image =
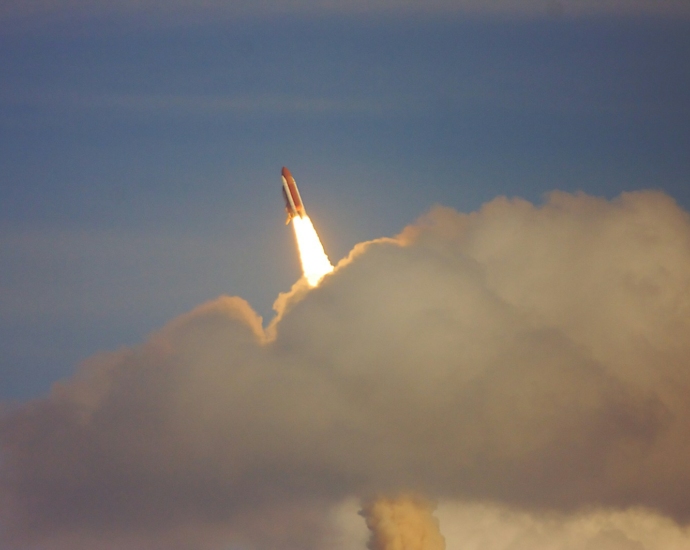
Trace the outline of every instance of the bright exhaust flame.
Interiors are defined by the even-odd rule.
[[[303,274],[310,286],[314,287],[317,286],[323,277],[334,269],[325,252],[318,236],[309,217],[305,215],[303,218],[296,216],[292,220],[299,251]]]

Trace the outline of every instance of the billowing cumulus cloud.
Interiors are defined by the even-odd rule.
[[[88,359],[75,378],[56,384],[49,396],[13,407],[0,420],[0,503],[5,537],[17,548],[220,548],[232,544],[245,548],[350,548],[348,540],[361,541],[361,533],[339,515],[343,501],[411,491],[439,499],[440,528],[452,550],[455,525],[498,522],[506,531],[560,517],[545,541],[564,540],[588,522],[609,523],[571,548],[653,549],[636,534],[610,522],[632,507],[649,520],[646,525],[690,542],[674,523],[690,521],[690,257],[690,217],[663,193],[626,193],[612,201],[554,192],[543,206],[499,197],[471,215],[437,207],[396,238],[360,244],[316,290],[299,285],[275,303],[280,315],[266,330],[252,308],[240,298],[221,297],[171,322],[141,345]],[[493,539],[480,548],[517,548]]]

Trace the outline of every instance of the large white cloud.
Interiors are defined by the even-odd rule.
[[[331,507],[345,499],[414,490],[451,502],[496,502],[537,516],[546,509],[569,515],[591,508],[612,509],[642,506],[682,522],[689,519],[690,321],[690,219],[669,197],[655,192],[625,194],[613,201],[555,192],[543,206],[500,198],[469,215],[438,207],[397,237],[359,245],[316,290],[298,286],[276,303],[281,315],[266,331],[246,301],[223,296],[171,322],[142,345],[86,360],[75,378],[56,385],[49,396],[14,407],[0,422],[0,492],[6,536],[17,547],[159,548],[175,540],[180,548],[217,548],[222,540],[257,548],[314,548],[333,537]]]

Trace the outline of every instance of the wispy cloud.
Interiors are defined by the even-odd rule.
[[[0,18],[7,18],[66,16],[92,17],[117,15],[143,17],[154,19],[163,18],[222,16],[226,17],[294,15],[315,16],[337,14],[368,15],[449,14],[474,16],[529,17],[557,16],[638,15],[648,14],[661,15],[690,16],[690,5],[684,0],[506,0],[404,0],[400,1],[384,0],[339,2],[332,0],[269,0],[265,2],[209,0],[203,1],[175,0],[120,0],[109,2],[101,0],[65,0],[61,1],[41,0],[26,1],[12,0],[0,6]]]
[[[672,97],[637,98],[622,90],[594,91],[575,85],[567,89],[564,84],[533,72],[524,75],[517,71],[505,73],[489,72],[467,79],[443,94],[430,92],[423,98],[419,89],[397,90],[386,96],[353,97],[264,94],[166,94],[134,93],[108,94],[54,91],[50,93],[29,91],[0,93],[0,104],[44,109],[61,113],[97,112],[142,115],[162,115],[168,117],[318,115],[362,115],[383,116],[395,113],[405,116],[441,107],[447,111],[460,111],[479,108],[532,109],[543,111],[579,113],[627,113],[645,115],[688,114],[690,107]]]
[[[269,115],[284,114],[371,113],[382,113],[403,106],[390,101],[380,101],[376,98],[328,97],[316,97],[262,94],[256,95],[241,94],[235,95],[214,94],[206,95],[142,94],[138,93],[112,94],[98,94],[52,91],[48,93],[31,91],[0,94],[0,102],[9,105],[19,105],[43,108],[57,108],[84,111],[82,110],[124,111],[153,114],[157,113],[189,115],[256,114],[264,113]]]

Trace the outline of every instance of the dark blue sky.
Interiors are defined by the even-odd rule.
[[[28,19],[0,18],[0,398],[26,398],[46,392],[52,382],[71,373],[77,362],[98,351],[136,343],[171,318],[221,294],[240,295],[267,319],[274,299],[300,276],[290,228],[284,227],[279,170],[286,164],[295,176],[308,210],[334,263],[360,241],[395,234],[436,203],[470,212],[497,195],[519,196],[538,203],[553,188],[613,197],[626,190],[660,188],[690,209],[690,24],[688,18],[615,16],[515,18],[420,14],[294,15],[143,22],[137,15]]]

